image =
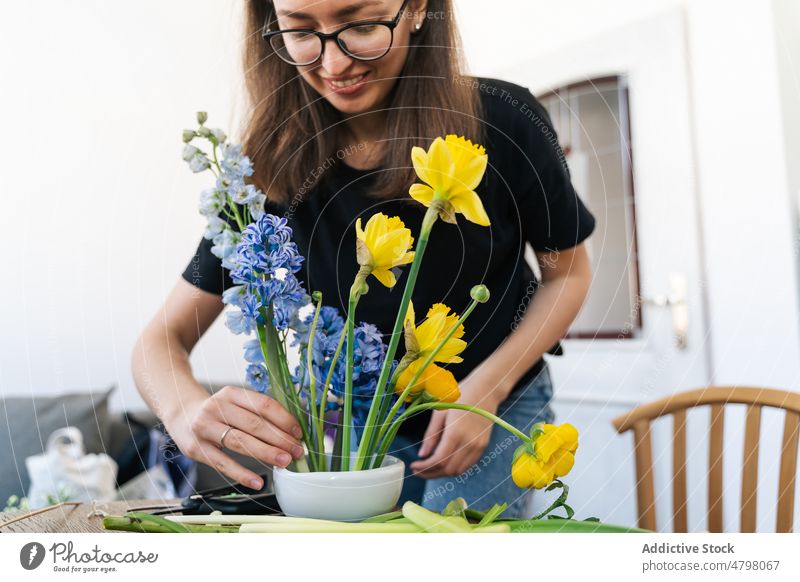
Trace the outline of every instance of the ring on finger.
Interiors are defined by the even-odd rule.
[[[225,447],[224,440],[225,438],[234,427],[230,426],[228,426],[222,434],[219,440],[220,448],[224,449]]]

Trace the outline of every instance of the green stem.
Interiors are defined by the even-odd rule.
[[[313,425],[308,425],[306,412],[303,409],[298,392],[295,388],[288,366],[288,360],[284,349],[285,341],[278,341],[279,361],[281,370],[294,412],[303,433],[303,440],[307,447],[309,452],[309,457],[313,471],[319,471],[320,469],[313,429]]]
[[[381,426],[391,417],[387,415],[391,400],[386,395],[394,393],[397,380],[409,363],[404,355],[391,378],[376,418],[376,425]],[[372,430],[369,435],[369,440],[366,444],[367,457],[365,464],[369,465],[369,459],[376,446],[379,441],[378,435],[378,431]]]
[[[437,219],[441,208],[441,202],[435,197],[424,216],[419,237],[400,304],[379,378],[377,382],[375,394],[365,424],[365,432],[371,432],[375,430],[376,420],[387,386],[392,363],[397,350],[407,310],[431,230]],[[362,468],[369,453],[366,444],[370,439],[362,438],[356,460],[356,469]]]
[[[397,420],[392,423],[390,427],[387,435],[381,445],[376,458],[374,466],[378,466],[383,459],[401,424],[411,415],[417,412],[428,409],[452,409],[468,411],[483,417],[491,421],[519,438],[525,442],[530,441],[530,437],[522,432],[512,425],[495,415],[483,409],[469,405],[456,403],[430,402],[411,406],[399,416]]]
[[[281,353],[281,344],[273,324],[273,311],[271,306],[261,308],[261,314],[265,321],[264,326],[257,325],[257,332],[262,352],[267,368],[272,394],[276,401],[287,410],[292,413],[300,426],[303,434],[303,441],[309,446],[308,430],[301,408],[296,401],[296,394],[291,383],[291,379],[285,375],[285,358]],[[316,465],[316,460],[310,455],[312,459],[312,465]],[[293,462],[294,466],[299,466],[300,462]]]
[[[341,333],[337,346],[330,365],[323,389],[320,405],[320,410],[318,430],[321,434],[324,429],[324,414],[327,403],[328,390],[331,383],[333,373],[338,361],[346,336],[344,328]]]
[[[370,266],[362,266],[356,276],[350,292],[346,328],[347,333],[345,386],[342,421],[342,471],[348,471],[350,467],[350,446],[352,423],[353,372],[354,362],[354,324],[356,307],[361,296],[365,291],[365,282],[371,271]]]
[[[411,392],[424,371],[434,360],[437,355],[473,311],[479,302],[473,299],[468,307],[457,321],[448,332],[436,346],[427,356],[395,404],[389,412],[385,420],[378,433],[377,442],[379,442],[388,429],[389,425],[403,403]]]
[[[233,201],[229,194],[227,197],[229,202],[228,205],[232,209],[234,213],[234,217],[240,230],[240,233],[244,231],[246,226],[242,218],[238,208],[239,205]]]
[[[316,429],[318,465],[324,464],[324,443],[322,431],[319,428],[319,423],[317,418],[316,397],[316,380],[313,367],[313,344],[322,302],[322,296],[320,292],[318,299],[310,331],[309,339],[306,347],[307,351],[307,369],[309,376],[309,398],[308,403],[312,426]]]

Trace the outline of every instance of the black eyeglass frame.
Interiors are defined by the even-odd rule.
[[[318,62],[323,56],[327,40],[334,40],[339,48],[350,57],[362,61],[373,61],[384,57],[389,51],[393,45],[395,28],[397,27],[409,1],[404,0],[396,16],[391,20],[381,20],[361,21],[350,23],[331,33],[324,33],[310,29],[297,28],[271,31],[265,21],[262,33],[262,39],[267,42],[278,57],[288,64],[296,66],[307,66]],[[390,31],[390,42],[385,52],[379,56],[366,58],[352,54],[338,36],[343,32],[352,28],[375,25],[386,26]],[[315,59],[306,63],[298,63],[287,60],[272,46],[271,38],[290,32],[300,32],[313,34],[321,40],[321,47],[319,56]],[[267,21],[272,12],[267,14]]]

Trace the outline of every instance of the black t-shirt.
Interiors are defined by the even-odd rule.
[[[574,247],[592,234],[594,219],[574,191],[566,164],[547,113],[526,88],[494,79],[480,79],[485,133],[483,141],[490,162],[485,175],[477,190],[492,224],[488,227],[476,225],[457,215],[457,225],[437,221],[431,234],[412,297],[418,323],[433,303],[442,302],[461,314],[470,302],[470,287],[483,282],[492,294],[488,303],[478,305],[465,324],[467,347],[462,354],[464,362],[447,366],[459,380],[493,353],[518,324],[537,284],[532,270],[523,257],[527,241],[535,251],[549,252]],[[362,216],[362,224],[375,212],[399,216],[417,239],[425,207],[409,199],[380,200],[368,195],[371,182],[379,170],[356,170],[340,161],[329,168],[326,183],[309,193],[301,203],[284,207],[268,206],[267,211],[287,217],[305,262],[297,275],[308,291],[321,290],[324,304],[337,307],[345,316],[349,290],[358,268],[355,253],[355,219]],[[387,289],[371,276],[368,293],[359,300],[355,321],[373,322],[386,337],[391,334],[405,282],[406,266],[393,289]],[[218,294],[233,284],[217,257],[210,253],[211,242],[204,239],[182,277],[205,291]],[[406,423],[402,432],[420,438],[427,424],[427,415],[421,415]],[[541,360],[525,374],[516,386],[524,385],[541,368]]]

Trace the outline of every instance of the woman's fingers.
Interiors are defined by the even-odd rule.
[[[418,457],[425,457],[433,452],[440,440],[445,423],[446,415],[446,411],[434,411],[425,432],[422,444],[418,452]]]
[[[434,453],[428,458],[413,462],[410,467],[414,473],[424,478],[433,478],[447,475],[446,468],[451,460],[451,455],[456,451],[457,443],[445,432]]]
[[[224,392],[224,396],[242,408],[246,409],[270,422],[285,432],[297,438],[302,438],[302,432],[296,419],[274,399],[254,391],[238,388],[226,387],[220,392]]]
[[[199,444],[193,458],[214,468],[231,479],[249,488],[260,490],[263,486],[263,480],[255,473],[247,469],[238,463],[214,445],[207,441]],[[228,438],[226,435],[226,444]]]
[[[256,438],[263,442],[283,450],[293,457],[298,458],[303,456],[304,450],[298,440],[262,417],[246,409],[236,405],[232,405],[221,412],[222,422]],[[226,436],[226,444],[229,442]]]
[[[287,466],[292,460],[292,456],[285,451],[277,447],[270,445],[235,427],[228,431],[228,425],[220,423],[212,423],[209,428],[211,434],[219,433],[220,435],[225,433],[224,443],[217,443],[217,445],[224,444],[225,448],[236,452],[259,460],[267,464],[283,467]]]

